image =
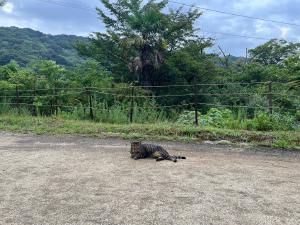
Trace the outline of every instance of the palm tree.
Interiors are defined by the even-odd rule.
[[[160,43],[164,43],[162,41],[156,42],[156,46],[151,46],[151,43],[149,39],[145,38],[135,37],[137,38],[123,40],[125,45],[130,48],[134,48],[136,51],[136,56],[130,59],[130,69],[135,72],[138,76],[138,80],[141,85],[149,86],[153,83],[151,75],[156,68],[157,70],[164,61],[163,53],[168,50],[161,45],[159,46]]]
[[[120,74],[125,73],[124,68],[128,68],[137,75],[138,80],[141,85],[147,86],[153,84],[153,74],[157,68],[164,63],[164,57],[170,51],[182,46],[185,41],[195,37],[195,30],[193,27],[194,22],[201,14],[197,9],[191,9],[186,12],[182,12],[182,7],[175,11],[171,10],[167,13],[163,12],[168,3],[167,0],[160,1],[150,0],[145,5],[143,0],[116,0],[113,4],[108,0],[101,0],[106,10],[97,8],[97,11],[106,28],[106,32],[99,32],[92,34],[92,43],[90,46],[84,45],[79,46],[79,50],[82,54],[90,56],[105,64],[104,66],[114,73]]]

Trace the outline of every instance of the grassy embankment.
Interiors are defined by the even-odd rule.
[[[38,134],[77,134],[101,137],[121,137],[127,139],[161,140],[195,141],[212,140],[210,141],[227,140],[234,144],[243,143],[249,143],[253,145],[261,145],[265,146],[289,149],[299,149],[300,143],[300,132],[263,132],[239,130],[220,129],[208,127],[182,126],[175,124],[168,123],[152,124],[125,124],[121,125],[113,124],[97,123],[89,121],[75,120],[71,120],[52,117],[35,117],[27,116],[5,115],[0,115],[0,130],[19,132],[32,132]]]

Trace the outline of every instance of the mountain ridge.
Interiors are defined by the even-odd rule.
[[[74,35],[58,34],[60,35],[45,34],[39,31],[34,30],[29,28],[7,27],[0,27],[0,65],[6,64],[12,60],[16,60],[20,65],[24,66],[33,61],[38,60],[53,60],[62,65],[69,66],[73,66],[83,61],[85,59],[80,56],[74,46],[78,42],[87,42],[89,38]]]

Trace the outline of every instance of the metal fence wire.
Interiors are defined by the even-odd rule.
[[[120,98],[129,103],[127,108],[121,110],[128,112],[129,121],[133,123],[134,113],[134,108],[141,109],[148,109],[173,108],[195,110],[195,124],[198,125],[198,112],[203,106],[210,107],[238,109],[244,109],[267,110],[271,114],[276,110],[282,110],[294,112],[300,109],[300,105],[297,105],[296,108],[278,107],[274,106],[274,97],[285,97],[289,99],[293,98],[299,100],[299,95],[288,93],[288,83],[272,82],[252,82],[250,83],[221,83],[199,84],[168,85],[160,86],[138,86],[116,87],[106,87],[102,88],[96,87],[53,88],[31,89],[19,89],[16,85],[16,89],[4,90],[0,90],[0,105],[9,105],[18,108],[19,112],[21,107],[30,107],[35,113],[37,108],[48,107],[53,108],[55,112],[66,109],[68,110],[81,108],[88,109],[90,113],[90,118],[94,120],[94,115],[95,111],[106,111],[110,109],[99,108],[94,106],[100,100],[96,96]],[[233,97],[238,98],[251,97],[255,95],[262,96],[266,98],[265,106],[240,105],[218,104],[210,102],[202,102],[200,97]],[[203,92],[201,88],[204,87],[212,88],[228,86],[229,85],[251,86],[258,85],[263,85],[267,91],[261,92],[230,92],[214,93],[210,91]],[[164,99],[181,98],[183,104],[161,105],[138,106],[136,101],[142,101],[148,99]],[[148,94],[140,94],[141,89],[151,90],[164,89],[166,88],[171,89],[177,89],[174,91],[180,91],[180,89],[188,89],[189,92],[183,94],[171,93],[160,95],[154,95],[152,91]],[[80,100],[76,101],[80,104],[69,105],[59,104],[59,99],[63,98],[65,99],[73,96],[86,96],[87,100],[84,105]],[[278,92],[274,84],[286,87],[284,92]],[[42,104],[40,100],[50,99],[51,104]]]

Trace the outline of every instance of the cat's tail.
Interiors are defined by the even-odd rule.
[[[177,162],[177,159],[186,159],[186,157],[182,156],[170,156],[169,160],[174,161],[172,162]]]

